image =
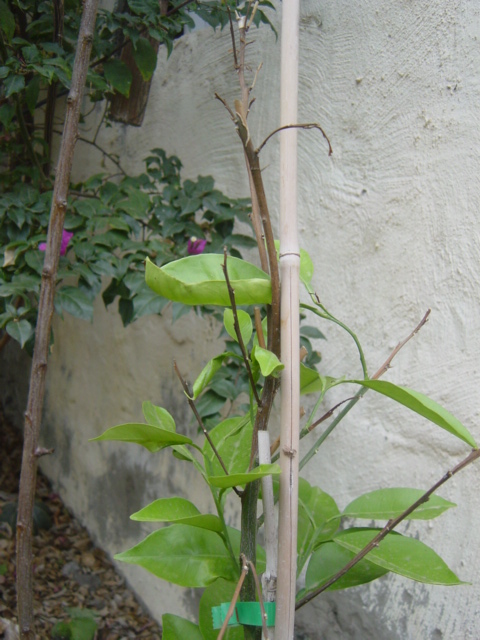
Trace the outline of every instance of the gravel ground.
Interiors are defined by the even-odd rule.
[[[78,610],[74,624],[92,625],[91,618],[95,619],[97,628],[94,638],[98,640],[120,640],[133,638],[155,640],[161,639],[161,631],[156,622],[147,615],[103,551],[95,547],[87,532],[67,510],[58,495],[53,492],[46,478],[39,474],[37,485],[37,507],[40,523],[50,524],[49,528],[41,528],[34,537],[34,587],[36,632],[39,639],[63,640],[69,636],[51,633],[54,625],[60,621],[71,622],[71,609]],[[6,421],[0,407],[0,639],[13,640],[16,636],[15,549],[14,531],[8,521],[16,506],[20,468],[22,440],[18,432]],[[91,623],[83,622],[82,614]]]

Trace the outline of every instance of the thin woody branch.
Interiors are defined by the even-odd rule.
[[[222,267],[225,277],[226,282],[233,315],[235,333],[240,347],[253,395],[254,395],[257,405],[260,404],[260,398],[257,391],[250,364],[250,360],[244,343],[239,324],[234,290],[232,288],[228,273],[227,262],[227,250],[225,246],[224,251],[224,260]]]
[[[268,141],[277,133],[283,130],[295,128],[304,129],[316,129],[320,131],[327,142],[328,143],[329,151],[328,155],[330,156],[334,153],[329,139],[322,127],[317,123],[305,123],[303,124],[294,124],[284,125],[276,129],[268,135],[258,148],[256,149],[256,153],[259,154]]]
[[[380,542],[406,518],[422,504],[428,501],[431,495],[441,486],[457,473],[476,460],[480,457],[480,449],[474,449],[469,455],[451,470],[447,471],[441,479],[437,482],[414,503],[395,519],[389,520],[385,526],[372,541],[353,558],[347,565],[328,581],[296,603],[297,610],[309,602],[327,589],[344,575],[371,551],[378,546]]]
[[[222,640],[228,627],[228,623],[233,614],[237,602],[239,597],[242,586],[249,569],[245,555],[241,554],[240,556],[242,564],[242,571],[234,592],[228,611],[218,636],[217,635],[217,640]]]
[[[323,442],[334,429],[363,396],[368,391],[368,387],[362,387],[355,395],[346,406],[322,434],[300,462],[300,469],[302,469],[315,454]],[[398,353],[420,330],[426,323],[430,314],[430,308],[413,331],[402,341],[395,347],[387,359],[372,377],[372,379],[378,379],[387,371],[390,366],[393,359]]]

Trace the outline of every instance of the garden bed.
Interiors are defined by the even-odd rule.
[[[120,640],[134,638],[156,640],[161,639],[161,630],[155,621],[147,615],[103,551],[94,545],[87,532],[68,511],[59,496],[53,492],[47,479],[39,473],[37,484],[37,498],[40,515],[44,515],[44,504],[48,511],[44,517],[50,518],[51,527],[40,530],[34,537],[34,587],[36,630],[38,639],[51,639],[53,626],[60,621],[69,621],[69,609],[82,610],[87,616],[94,617],[97,623],[96,640]],[[15,638],[16,610],[15,575],[15,537],[11,526],[5,522],[0,522],[0,637]],[[17,498],[22,446],[21,435],[6,421],[0,407],[0,510],[2,519],[12,510]],[[67,636],[57,635],[58,640]]]

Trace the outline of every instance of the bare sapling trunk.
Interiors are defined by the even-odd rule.
[[[81,99],[83,94],[91,51],[98,4],[98,0],[85,0],[69,95],[67,101],[67,110],[57,168],[50,214],[47,242],[42,278],[29,391],[24,427],[24,441],[19,493],[17,525],[17,594],[20,634],[21,640],[31,640],[35,638],[33,599],[33,571],[32,542],[33,514],[38,458],[46,452],[38,447],[45,388],[47,364],[53,314],[56,281],[75,143],[77,138]]]
[[[281,379],[281,412],[280,465],[282,470],[280,478],[277,600],[275,634],[276,640],[292,640],[294,631],[297,548],[298,498],[300,392],[299,372],[299,281],[300,259],[297,229],[297,132],[296,127],[280,131],[280,261],[281,283],[281,353],[284,366]],[[284,0],[282,5],[281,64],[281,126],[297,124],[298,82],[298,47],[299,0]]]

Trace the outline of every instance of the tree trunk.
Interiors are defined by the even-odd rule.
[[[33,602],[33,568],[32,545],[33,512],[38,458],[44,453],[38,446],[45,387],[48,354],[54,305],[55,287],[71,171],[80,113],[80,105],[84,89],[90,56],[97,11],[98,0],[85,0],[73,71],[71,87],[67,101],[67,110],[53,194],[38,310],[34,350],[27,407],[25,415],[24,442],[20,482],[17,524],[17,594],[20,634],[21,640],[33,640],[35,636]]]

